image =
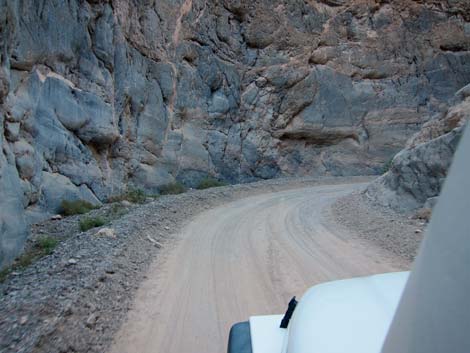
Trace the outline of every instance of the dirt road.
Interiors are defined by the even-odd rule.
[[[111,353],[225,353],[229,328],[234,322],[246,320],[251,315],[283,313],[289,299],[294,295],[300,296],[310,286],[320,282],[354,276],[399,270],[403,267],[373,245],[366,244],[349,235],[347,230],[337,225],[331,218],[329,207],[336,199],[362,186],[361,184],[322,186],[265,194],[244,199],[204,212],[190,222],[166,254],[153,264],[146,280],[139,289],[135,303],[127,321],[119,332],[111,349]]]

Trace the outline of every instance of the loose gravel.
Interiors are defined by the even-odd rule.
[[[419,219],[413,215],[398,213],[390,209],[377,204],[367,198],[363,192],[356,192],[336,201],[332,207],[333,215],[338,222],[360,238],[371,242],[395,255],[400,256],[409,267],[416,256],[426,228],[427,222]]]
[[[324,184],[340,184],[346,182],[370,181],[365,177],[349,178],[323,178],[281,179],[188,192],[180,195],[164,196],[141,205],[120,204],[118,213],[116,213],[116,204],[105,206],[86,215],[68,217],[61,220],[47,221],[32,227],[31,241],[41,235],[52,236],[63,240],[52,254],[41,259],[23,271],[11,274],[0,286],[0,353],[17,352],[105,352],[131,306],[133,297],[151,262],[165,253],[165,249],[175,244],[179,230],[200,212],[237,199],[263,193]],[[80,218],[99,216],[115,218],[107,225],[84,232],[79,231]],[[98,231],[109,227],[112,231],[103,231],[96,235]],[[347,202],[343,205],[349,211]]]

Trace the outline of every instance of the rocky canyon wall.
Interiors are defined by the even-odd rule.
[[[388,171],[369,186],[365,193],[373,200],[384,206],[390,207],[398,211],[411,212],[423,207],[429,209],[433,207],[439,195],[465,127],[470,119],[470,84],[459,90],[452,101],[452,105],[447,111],[437,114],[424,124],[421,130],[408,141],[406,148],[398,153],[391,162]]]
[[[134,186],[156,194],[161,185],[177,180],[191,186],[208,175],[236,183],[280,176],[379,174],[389,159],[434,115],[446,111],[454,93],[470,82],[470,6],[467,0],[428,1],[312,0],[0,0],[0,211],[0,265],[9,262],[20,250],[27,233],[27,224],[59,210],[61,199],[83,199],[97,204]]]

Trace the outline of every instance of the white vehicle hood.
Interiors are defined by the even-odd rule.
[[[294,312],[287,331],[278,327],[283,316],[263,316],[250,318],[250,325],[253,353],[380,353],[383,344],[408,277],[409,272],[399,272],[331,282],[315,286],[309,289],[302,298]]]
[[[268,316],[256,316],[249,318],[252,349],[252,353],[281,353],[287,341],[287,330],[279,328],[283,315],[272,315]]]

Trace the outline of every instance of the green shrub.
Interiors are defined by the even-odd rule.
[[[125,199],[130,202],[135,203],[144,203],[146,199],[146,195],[142,189],[129,189],[125,195]]]
[[[39,258],[39,256],[33,251],[27,251],[16,259],[15,262],[15,268],[18,269],[24,269],[31,265],[35,260]]]
[[[10,267],[8,267],[0,271],[0,283],[4,282],[5,280],[12,271],[12,268]]]
[[[81,219],[79,224],[81,232],[82,231],[86,231],[93,228],[102,226],[106,224],[107,223],[105,219],[101,217],[92,217],[88,218]]]
[[[159,189],[161,195],[171,195],[184,193],[186,190],[186,188],[182,184],[178,182],[173,182],[175,183],[171,183],[161,186]]]
[[[113,202],[128,201],[134,203],[144,203],[146,200],[147,196],[143,190],[141,189],[128,189],[128,191],[123,194],[117,196],[113,196],[108,199],[108,202],[112,203]]]
[[[27,249],[24,253],[15,260],[15,264],[16,268],[22,269],[28,267],[32,263],[37,260],[47,255],[50,255],[60,242],[59,239],[49,236],[40,236],[34,241],[31,247]]]
[[[203,189],[206,189],[214,187],[226,186],[227,184],[219,180],[212,178],[208,177],[201,180],[196,188],[201,190]]]
[[[86,201],[82,200],[63,200],[61,204],[61,212],[63,215],[68,216],[79,214],[83,214],[87,213],[92,210],[98,208],[92,204]]]
[[[108,213],[107,212],[107,217],[114,220],[115,219],[117,219],[124,215],[128,213],[128,209],[126,207],[119,203],[114,203],[111,207]]]
[[[382,169],[382,174],[384,174],[388,172],[392,166],[393,162],[393,157],[389,159],[384,165]]]
[[[43,237],[39,237],[35,244],[35,247],[40,250],[40,251],[46,255],[51,254],[56,247],[59,243],[59,240],[53,237],[47,236],[41,236]]]
[[[50,255],[59,243],[58,239],[48,236],[42,236],[35,240],[32,246],[26,250],[23,254],[16,258],[14,262],[11,266],[4,269],[0,272],[0,282],[3,282],[8,276],[11,272],[19,270],[23,270],[29,266],[34,262],[47,255]]]

